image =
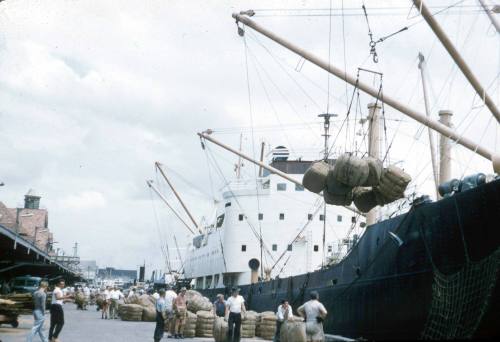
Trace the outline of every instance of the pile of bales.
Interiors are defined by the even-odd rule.
[[[228,323],[225,321],[223,317],[216,317],[214,322],[213,335],[215,342],[222,342],[226,341],[226,337],[228,328]]]
[[[241,337],[244,338],[255,338],[257,319],[258,317],[258,313],[254,311],[247,311],[242,320],[241,329]]]
[[[208,311],[198,311],[196,314],[197,318],[196,327],[196,337],[213,337],[214,321],[214,315],[212,312]]]
[[[197,315],[189,311],[187,313],[186,322],[184,328],[183,336],[188,338],[192,338],[196,336],[197,316]]]
[[[185,295],[186,297],[187,303],[187,307],[188,311],[189,311],[196,314],[199,311],[208,311],[212,310],[212,304],[208,298],[203,296],[199,292],[192,290],[188,290]]]
[[[156,299],[149,295],[144,294],[139,296],[135,295],[132,296],[123,300],[123,304],[119,303],[118,312],[122,320],[133,321],[143,321],[154,322],[156,319]],[[128,313],[129,311],[133,311],[133,315],[126,315],[126,318],[124,318],[124,314]],[[139,313],[139,308],[141,309],[140,314]]]
[[[270,311],[266,311],[259,314],[256,319],[256,328],[255,335],[263,339],[268,340],[273,340],[275,334],[276,328],[276,321],[277,319],[275,313]]]

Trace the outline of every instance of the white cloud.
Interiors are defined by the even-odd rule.
[[[61,200],[61,208],[66,209],[87,210],[104,208],[107,204],[107,200],[102,193],[95,191],[84,191],[74,195],[70,195],[65,198]]]

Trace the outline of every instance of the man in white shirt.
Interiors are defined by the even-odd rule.
[[[57,284],[53,291],[52,296],[52,300],[50,308],[50,313],[51,315],[50,320],[49,337],[49,341],[58,342],[58,337],[62,329],[64,322],[63,302],[66,297],[63,293],[63,289],[65,285],[64,279],[60,279]]]
[[[322,323],[327,314],[327,310],[325,308],[322,303],[319,302],[319,293],[313,290],[310,294],[310,300],[298,308],[297,313],[306,319],[306,336],[308,342],[317,342],[324,341],[323,323]]]
[[[102,312],[101,318],[104,319],[108,319],[108,313],[111,300],[111,296],[110,291],[108,286],[107,286],[102,293],[103,300],[101,308]]]
[[[129,291],[127,298],[131,298],[135,293],[133,288],[132,287]]]
[[[241,330],[242,312],[244,316],[246,313],[246,309],[244,303],[245,301],[243,297],[239,295],[239,289],[233,286],[232,291],[232,295],[227,299],[226,304],[226,310],[225,317],[227,317],[228,323],[227,342],[240,342],[241,333],[240,332]]]
[[[177,296],[177,294],[172,290],[170,285],[167,285],[167,290],[165,296],[166,315],[168,322],[167,324],[169,333],[168,338],[172,338],[175,332],[174,333],[175,326],[175,322],[173,308],[173,303]]]
[[[276,342],[280,342],[280,334],[282,325],[284,322],[289,320],[293,318],[293,315],[292,308],[289,304],[287,299],[283,299],[277,310],[277,314],[276,315],[277,319],[276,324],[276,330],[275,335],[273,341]]]
[[[121,291],[115,286],[113,290],[110,293],[111,302],[110,307],[110,319],[116,319],[118,318],[117,314],[118,310],[118,301],[124,297]]]

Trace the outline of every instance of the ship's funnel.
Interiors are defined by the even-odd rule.
[[[251,283],[253,284],[258,282],[258,278],[259,272],[258,272],[260,265],[260,261],[254,258],[248,261],[250,262],[248,263],[249,267],[251,270]]]

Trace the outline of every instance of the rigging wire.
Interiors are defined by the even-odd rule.
[[[246,39],[246,34],[243,37],[245,56],[245,64],[246,80],[248,99],[250,119],[252,144],[253,157],[255,160],[255,144],[254,133],[253,112],[250,82],[249,74],[248,59],[248,47]],[[258,220],[259,230],[259,234],[260,264],[263,265],[263,243],[262,226],[260,220]],[[259,214],[260,212],[259,185],[257,175],[256,166],[254,163],[254,173],[256,192],[257,207]],[[263,278],[263,267],[261,267],[261,278]]]

